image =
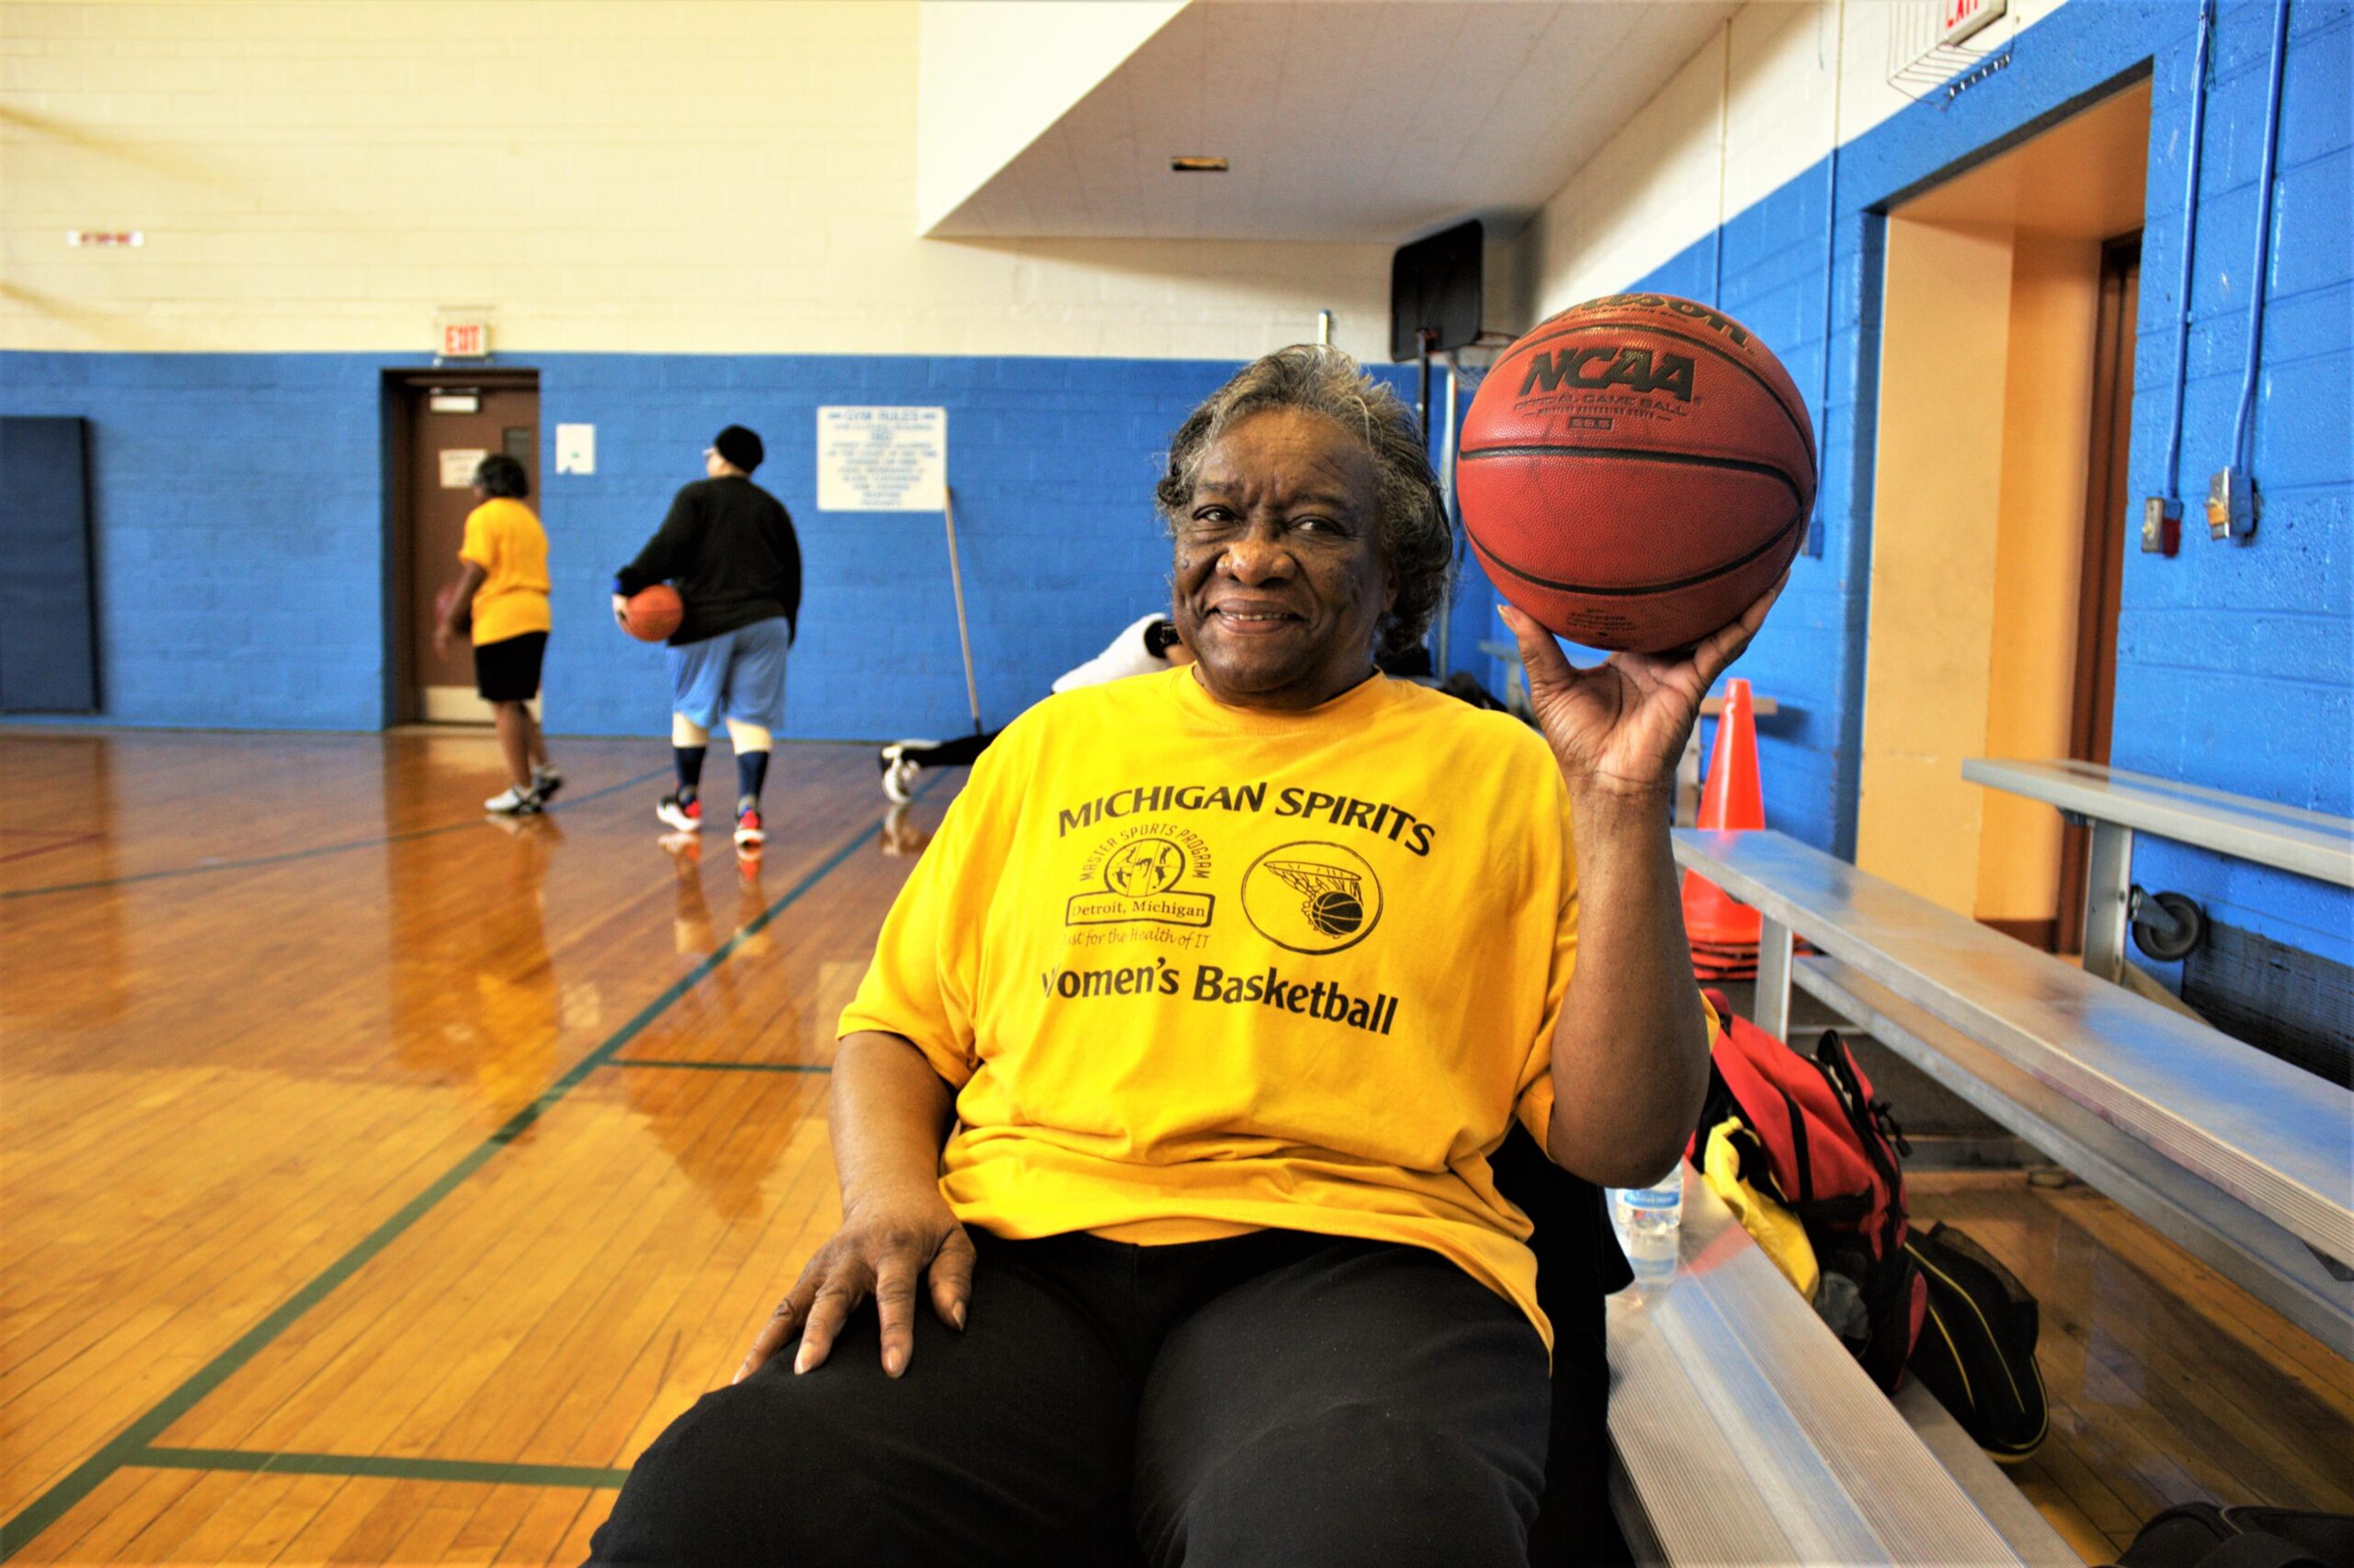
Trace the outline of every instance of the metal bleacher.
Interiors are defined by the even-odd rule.
[[[1638,1563],[1931,1563],[2075,1568],[2081,1560],[1933,1399],[1915,1388],[1892,1403],[1696,1174],[1687,1170],[1679,1266],[1666,1290],[1621,1292],[1609,1300],[1613,1509]]]
[[[1963,777],[1974,783],[2052,804],[2071,822],[2089,826],[2092,839],[2085,901],[2084,969],[2105,980],[2123,979],[2126,931],[2132,916],[2131,860],[2135,833],[2144,832],[2342,886],[2354,886],[2354,822],[2334,816],[2083,761],[1974,758],[1963,762]]]
[[[1763,921],[1756,1015],[1760,1025],[1786,1034],[1790,985],[1813,993],[2180,1245],[2220,1268],[2344,1356],[2354,1351],[2354,1092],[2304,1072],[2215,1030],[1777,833],[1676,832],[1677,861],[1760,911]],[[1793,959],[1793,934],[1818,948],[1819,956]]]
[[[1761,913],[1756,1019],[1787,1038],[1791,988],[1807,991],[2125,1208],[2349,1358],[2354,1346],[2354,1095],[2072,963],[2049,956],[1777,832],[1675,831],[1676,860]],[[1613,1506],[1639,1562],[1807,1562],[2076,1563],[2066,1543],[1923,1390],[1884,1397],[1697,1176],[1688,1171],[1681,1260],[1670,1288],[1616,1296],[1609,1305]],[[1982,782],[2034,793],[2112,831],[2093,859],[2115,897],[2095,930],[2123,942],[2132,831],[2161,832],[2330,880],[2354,883],[2354,853],[2330,823],[2191,797],[2159,781],[2015,769],[1973,773]]]

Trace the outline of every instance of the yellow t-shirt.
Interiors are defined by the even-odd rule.
[[[472,641],[479,646],[551,628],[546,536],[531,508],[510,497],[490,498],[469,513],[459,558],[482,567],[487,576],[472,600]]]
[[[960,1093],[940,1187],[961,1221],[1014,1239],[1086,1230],[1129,1240],[1172,1243],[1272,1226],[1420,1245],[1442,1254],[1523,1308],[1546,1339],[1526,1218],[1495,1191],[1488,1161],[1517,1114],[1542,1140],[1551,1113],[1550,1040],[1573,965],[1577,908],[1566,790],[1546,745],[1515,719],[1378,675],[1305,715],[1223,707],[1182,668],[1054,695],[1013,723],[983,755],[885,920],[868,976],[839,1026],[907,1037]]]

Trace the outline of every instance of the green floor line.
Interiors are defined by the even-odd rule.
[[[459,821],[393,834],[209,863],[132,874],[113,878],[0,890],[0,901],[48,895],[91,891],[125,885],[262,867],[432,838],[480,827],[483,818],[476,816]],[[557,814],[670,775],[671,769],[664,767],[548,807],[548,814]]]
[[[123,1467],[351,1477],[584,1489],[619,1489],[628,1477],[628,1470],[586,1467],[440,1459],[423,1457],[149,1446],[127,1457]]]
[[[381,1252],[597,1069],[606,1065],[645,1028],[772,920],[878,835],[879,824],[861,831],[670,986],[437,1181],[93,1455],[0,1527],[0,1563],[5,1562],[142,1452],[268,1344]]]
[[[610,1068],[643,1068],[726,1072],[730,1071],[829,1075],[833,1069],[826,1065],[786,1064],[751,1061],[738,1062],[695,1060],[667,1060],[635,1058],[615,1058],[603,1065]]]

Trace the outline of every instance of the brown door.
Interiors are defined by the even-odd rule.
[[[2105,765],[2110,756],[2123,557],[2132,502],[2127,477],[2134,379],[2133,357],[2142,237],[2137,232],[2105,243],[2102,257],[2084,551],[2080,591],[2070,757]],[[2081,951],[2089,832],[2072,826],[2062,835],[2056,950]]]
[[[522,462],[532,482],[531,506],[539,506],[538,395],[535,378],[508,374],[498,377],[457,376],[411,379],[400,387],[396,426],[405,449],[398,461],[402,533],[398,557],[406,575],[400,616],[400,667],[404,673],[404,717],[429,723],[488,723],[489,708],[475,695],[471,650],[458,643],[445,655],[434,648],[436,600],[441,589],[457,579],[465,518],[476,503],[470,487],[473,467],[486,455],[502,451]]]

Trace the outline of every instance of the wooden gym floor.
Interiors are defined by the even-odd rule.
[[[548,819],[493,825],[478,804],[503,784],[490,739],[464,732],[376,737],[0,733],[0,1558],[24,1563],[578,1563],[631,1457],[701,1391],[719,1382],[836,1213],[822,1113],[833,1016],[847,999],[912,848],[962,779],[938,776],[902,823],[885,824],[871,749],[843,745],[782,747],[768,786],[774,837],[745,870],[722,832],[673,854],[649,811],[668,764],[657,741],[559,741],[567,785]],[[2036,1192],[2015,1175],[1923,1179],[1918,1208],[1967,1225],[2043,1297],[2054,1436],[2020,1479],[2088,1555],[2107,1556],[2147,1511],[2194,1495],[2354,1509],[2354,1401],[2345,1364],[2083,1189]]]

